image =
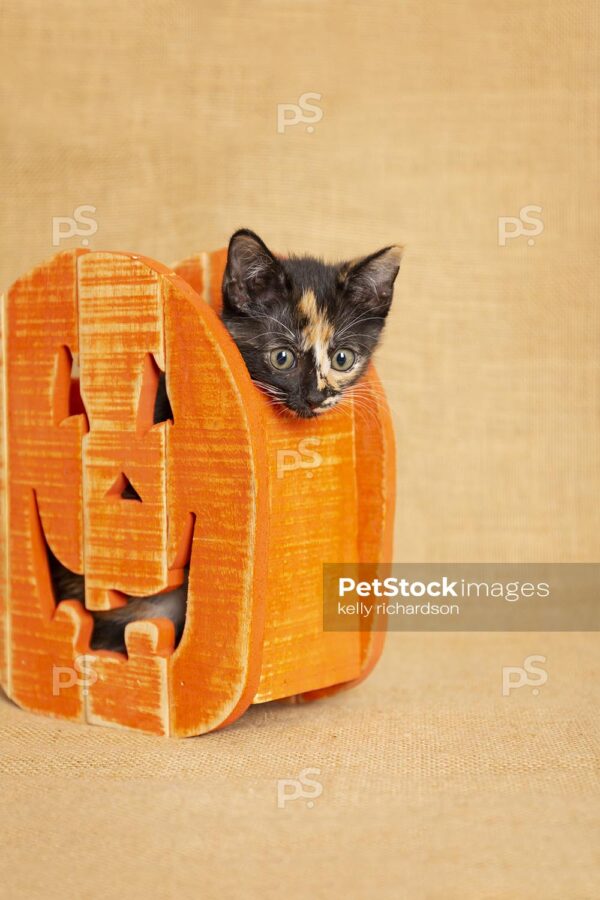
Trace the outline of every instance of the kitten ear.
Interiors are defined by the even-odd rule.
[[[366,257],[344,264],[341,268],[338,276],[338,280],[347,296],[354,302],[361,304],[385,318],[392,302],[394,283],[400,267],[403,249],[400,245],[393,245],[382,249]]]
[[[287,285],[286,274],[280,262],[271,252],[258,235],[247,229],[240,229],[230,239],[227,262],[223,279],[223,294],[224,304],[238,311],[247,311],[255,303],[264,303],[276,296],[280,296]]]

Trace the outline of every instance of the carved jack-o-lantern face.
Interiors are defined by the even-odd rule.
[[[10,696],[23,707],[91,722],[116,724],[174,735],[198,734],[234,720],[251,702],[327,689],[357,679],[375,662],[382,642],[368,634],[323,634],[321,626],[321,563],[325,560],[377,560],[388,554],[391,535],[390,425],[381,401],[368,442],[354,417],[333,413],[318,420],[298,421],[277,417],[251,382],[237,350],[206,299],[216,295],[224,254],[185,263],[181,270],[198,291],[161,265],[131,254],[65,252],[14,285],[4,308],[3,401],[4,466],[0,502],[5,505],[0,618],[0,677]],[[182,582],[184,565],[191,565],[185,629],[177,650],[170,621],[139,621],[126,629],[127,655],[90,651],[91,616],[80,603],[67,600],[56,606],[48,566],[47,549],[66,567],[85,576],[87,609],[106,609],[125,602],[125,596],[151,595]],[[277,456],[310,436],[318,442],[322,464],[308,483],[302,468],[278,478]],[[163,421],[155,421],[154,410],[160,372],[166,372],[171,410]],[[92,672],[54,691],[56,669]],[[79,365],[78,380],[72,377],[73,361]]]

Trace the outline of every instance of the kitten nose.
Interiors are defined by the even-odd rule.
[[[320,390],[317,388],[313,388],[309,390],[306,399],[308,404],[311,408],[315,408],[321,405],[326,398],[330,395],[331,391],[327,388]]]

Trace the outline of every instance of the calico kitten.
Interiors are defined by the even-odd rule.
[[[310,256],[277,258],[256,234],[244,228],[231,237],[223,283],[223,322],[239,348],[252,378],[278,404],[305,418],[321,414],[336,405],[363,374],[378,343],[392,299],[394,282],[400,266],[401,247],[391,246],[352,262],[329,264]]]
[[[392,300],[394,283],[399,270],[402,248],[391,245],[361,259],[332,265],[310,256],[279,257],[273,254],[257,234],[242,228],[231,237],[222,287],[223,303],[222,320],[241,353],[253,382],[288,414],[310,419],[335,407],[361,378],[378,344]],[[155,617],[169,618],[174,624],[177,644],[184,628],[187,593],[187,569],[183,585],[172,590],[146,598],[131,598],[125,607],[93,613],[94,625],[91,648],[125,651],[124,632],[128,622]],[[48,548],[49,563],[57,603],[64,599],[85,600],[85,578],[66,569]],[[172,417],[164,375],[160,379],[154,414],[155,423]]]

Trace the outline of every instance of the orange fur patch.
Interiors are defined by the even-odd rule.
[[[303,316],[307,318],[307,324],[302,331],[302,348],[305,353],[312,350],[315,359],[317,374],[317,384],[320,390],[326,385],[330,364],[328,349],[334,333],[333,327],[322,310],[318,309],[316,298],[313,290],[307,290],[303,295],[299,304],[299,308]]]

